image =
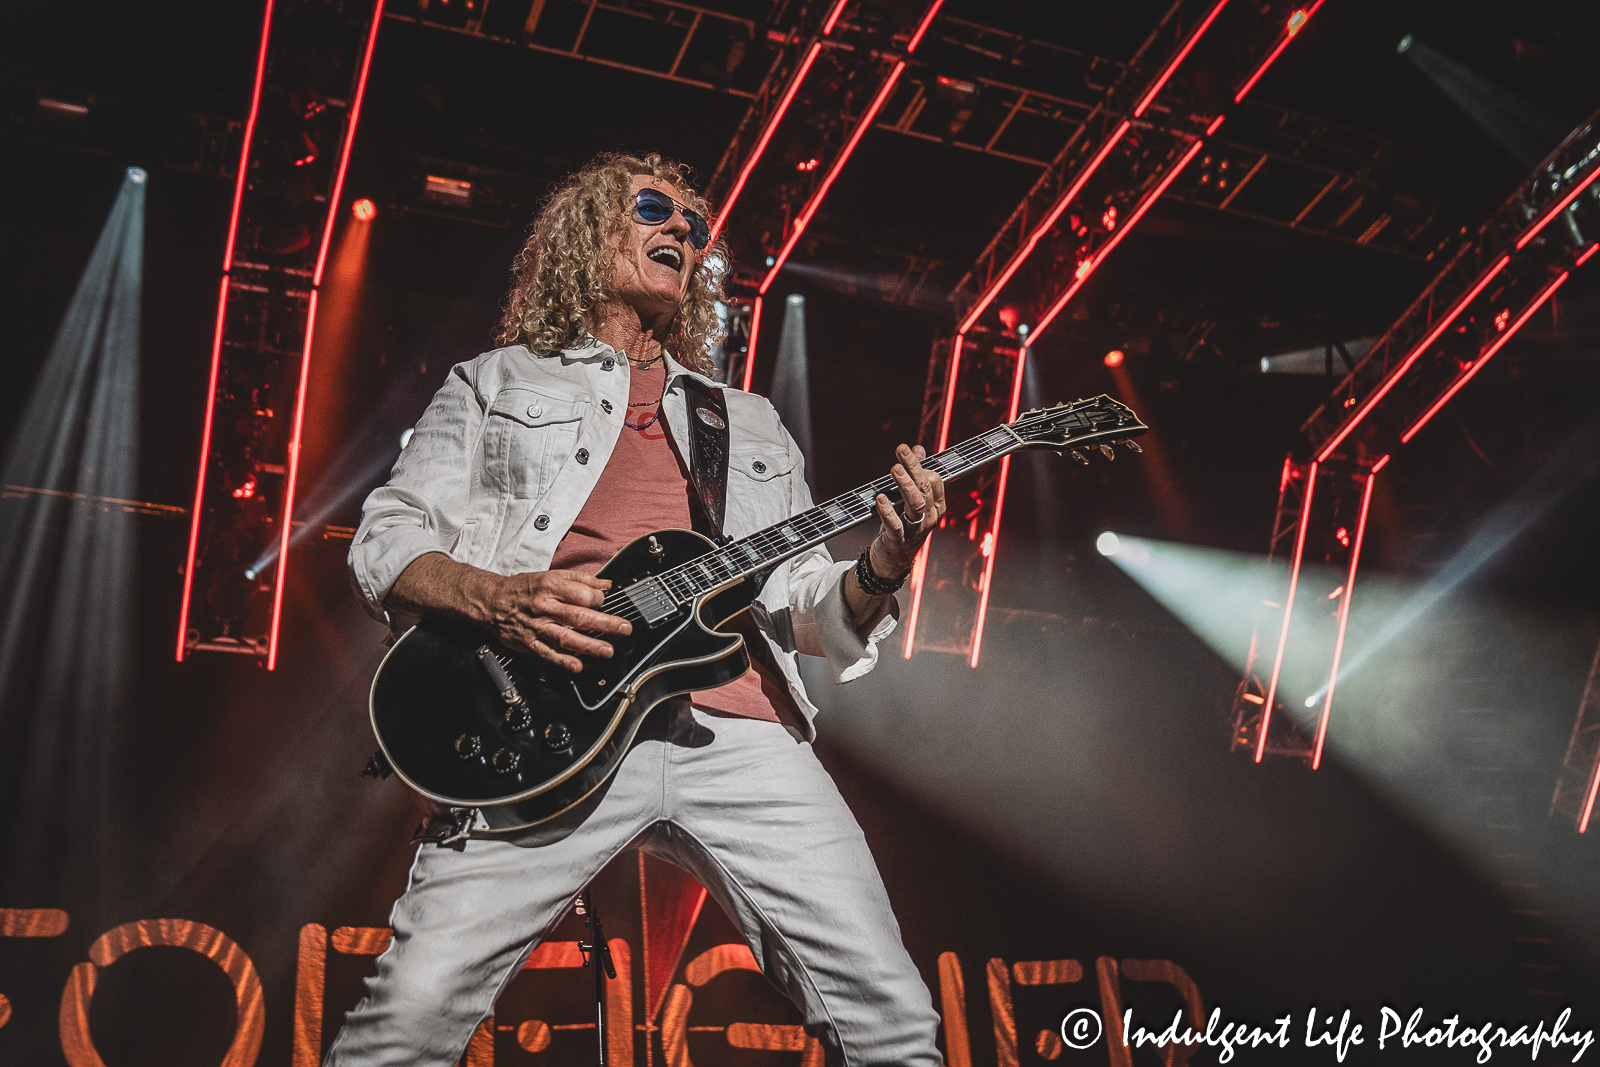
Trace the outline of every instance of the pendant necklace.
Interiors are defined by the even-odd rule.
[[[667,385],[667,377],[664,372],[663,377],[661,396],[654,402],[648,400],[630,403],[629,409],[648,406],[654,403],[657,409],[652,412],[638,424],[630,422],[625,417],[623,426],[638,431],[642,431],[655,424],[659,417],[660,411],[660,405],[664,399],[665,390]],[[642,369],[639,364],[635,364],[635,369]],[[652,364],[657,360],[652,360],[644,366]]]

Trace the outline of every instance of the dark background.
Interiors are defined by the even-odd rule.
[[[1342,694],[1350,741],[1313,774],[1298,764],[1252,764],[1227,749],[1232,669],[1091,547],[1104,528],[1244,553],[1264,550],[1282,458],[1332,381],[1254,372],[1262,355],[1382,332],[1433,275],[1429,266],[1166,202],[1123,244],[1036,353],[1047,396],[1067,398],[1117,389],[1099,357],[1117,346],[1175,476],[1177,499],[1161,496],[1134,464],[1079,468],[1029,456],[1014,479],[982,668],[939,654],[885,658],[871,678],[827,693],[818,748],[863,822],[916,959],[937,995],[937,955],[961,956],[977,1063],[994,1061],[983,968],[988,959],[1172,959],[1229,1018],[1262,1022],[1315,1005],[1377,1023],[1379,1005],[1510,1023],[1572,1009],[1579,1029],[1594,1025],[1599,936],[1594,843],[1544,813],[1596,641],[1596,482],[1582,480]],[[51,796],[6,793],[5,823],[47,826],[60,851],[0,853],[0,907],[66,909],[72,927],[53,941],[0,940],[0,986],[13,1008],[0,1033],[0,1063],[61,1063],[54,1025],[66,973],[101,932],[135,918],[184,917],[222,928],[252,956],[267,988],[266,1064],[288,1064],[296,932],[302,924],[380,926],[405,877],[413,813],[399,786],[354,778],[370,747],[362,699],[383,635],[348,595],[340,542],[309,543],[291,577],[280,669],[269,675],[237,656],[170,661],[185,524],[148,518],[140,528],[138,693],[106,791],[114,818],[86,883],[66,861],[86,828],[60,824]],[[233,183],[160,167],[149,144],[79,146],[27,120],[27,92],[130,98],[238,118],[247,106],[260,11],[256,5],[11,5],[0,46],[9,109],[0,190],[5,377],[0,422],[8,437],[128,165],[150,168],[144,297],[141,498],[186,506],[192,489],[216,287]],[[603,149],[661,150],[709,176],[743,111],[743,100],[390,21],[382,28],[345,199],[384,188],[393,145],[554,180]],[[1600,105],[1592,7],[1331,0],[1256,90],[1263,99],[1448,153],[1469,177],[1461,192],[1487,212],[1526,175],[1394,47],[1407,32],[1531,101],[1569,129]],[[1596,275],[1582,270],[1381,478],[1365,568],[1400,580],[1422,578],[1596,417]],[[314,440],[301,483],[314,485],[345,447],[382,449],[415,419],[450,365],[487,348],[522,226],[478,227],[414,211],[376,219],[354,312],[358,339],[308,415]],[[774,291],[807,296],[816,490],[826,496],[876,476],[894,444],[915,434],[931,344],[949,309],[898,307],[824,288],[791,271]],[[872,130],[813,225],[887,247],[911,239],[963,270],[1032,182],[1033,169]],[[91,1022],[107,1065],[216,1063],[228,1041],[231,1007],[221,973],[192,954],[163,948],[106,969]],[[1153,3],[950,3],[945,12],[1120,58],[1132,53],[1160,12]],[[1506,689],[1493,778],[1434,682],[1462,646]],[[753,976],[730,977],[704,1018],[793,1021],[793,1014]],[[1019,991],[1023,1060],[1068,1006],[1099,1002],[1089,979],[1073,992]],[[1512,798],[1525,851],[1497,855],[1482,832],[1485,794]],[[632,861],[607,873],[600,898],[617,912],[613,936],[636,936]],[[500,1009],[550,1017],[574,995],[542,975]],[[699,1063],[798,1063],[798,1054],[741,1052],[707,1040],[694,1050]],[[1202,316],[1221,323],[1203,359],[1179,359],[1188,327]],[[354,975],[329,984],[327,1037],[359,992]],[[737,939],[711,906],[690,949]],[[1252,1062],[1327,1062],[1328,1049],[1251,1053]],[[1165,1016],[1171,995],[1151,988],[1137,1001],[1142,1019]],[[542,1055],[583,1062],[579,1039]],[[501,1062],[532,1060],[502,1034]],[[329,521],[355,525],[356,502]]]

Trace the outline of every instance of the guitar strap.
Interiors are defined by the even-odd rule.
[[[689,461],[692,482],[713,537],[720,540],[724,535],[723,527],[725,515],[729,449],[729,430],[726,403],[721,389],[711,388],[694,378],[686,375],[682,377],[688,404],[688,424],[690,428]]]

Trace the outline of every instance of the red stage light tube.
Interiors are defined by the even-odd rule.
[[[1165,191],[1203,146],[1204,142],[1196,138],[1186,152],[1157,185],[1138,205],[1127,220],[1080,270],[1071,286],[1049,308],[1029,335],[1030,344],[1036,344],[1039,337],[1087,280],[1106,257],[1134,227],[1154,203]]]
[[[295,493],[300,455],[304,413],[317,305],[318,291],[312,288],[309,295],[302,359],[286,467],[285,495],[281,519],[280,540],[266,666],[267,671],[275,669],[281,618],[282,603],[286,577]]]
[[[923,18],[908,43],[906,50],[906,56],[914,53],[943,3],[945,0],[933,0]]]
[[[1550,222],[1564,210],[1586,189],[1600,176],[1600,165],[1595,165],[1588,176],[1576,185],[1524,232],[1515,245],[1516,249],[1521,250]]]
[[[1264,699],[1262,716],[1254,762],[1261,763],[1265,753],[1271,717],[1281,670],[1303,556],[1303,552],[1313,500],[1313,492],[1319,464],[1314,460],[1309,468],[1301,515],[1291,567],[1288,592],[1283,608],[1284,613],[1268,688]]]
[[[1332,662],[1315,743],[1311,769],[1319,769],[1341,659],[1354,581],[1357,570],[1377,467],[1367,477],[1348,568],[1347,579],[1343,587],[1343,598],[1340,604],[1337,633]]]
[[[1140,100],[1133,112],[1134,117],[1140,117],[1153,101],[1163,87],[1227,4],[1228,0],[1220,0],[1213,8],[1158,77],[1156,81]]]
[[[754,299],[752,304],[751,321],[741,388],[747,392],[751,391],[753,379],[753,366],[762,307],[762,297],[758,295]]]
[[[356,133],[371,61],[383,14],[385,0],[376,0],[355,91],[347,117],[345,134],[334,184],[329,202],[322,240],[312,280],[313,287],[320,285],[333,230],[352,146]]]
[[[1356,411],[1316,456],[1317,462],[1325,461],[1342,442],[1409,369],[1427,348],[1432,345],[1444,331],[1509,262],[1509,255],[1502,255],[1489,270],[1484,273],[1468,292],[1461,297],[1440,319],[1419,344],[1414,347],[1398,367],[1388,375],[1378,388]]]
[[[1219,115],[1210,123],[1205,132],[1205,136],[1209,137],[1215,133],[1225,121],[1226,115]]]
[[[1371,468],[1370,473],[1375,474],[1381,471],[1391,460],[1393,454],[1385,454],[1374,463]]]
[[[1597,251],[1600,251],[1600,243],[1590,244],[1587,250],[1580,254],[1575,261],[1575,266],[1581,266],[1594,256]]]
[[[1009,453],[1002,458],[993,518],[987,538],[987,549],[980,587],[978,612],[972,633],[969,666],[975,669],[978,665],[997,550],[1010,464],[1012,457]],[[1018,416],[1026,361],[1030,348],[1024,347],[1018,351],[1012,394],[1007,422],[1014,422]]]
[[[267,0],[258,52],[258,59],[250,107],[246,121],[226,244],[223,269],[225,273],[231,270],[238,220],[241,210],[242,198],[248,173],[249,150],[258,113],[264,78],[274,5],[273,0]],[[184,611],[188,607],[186,593]]]
[[[837,0],[836,4],[825,21],[822,31],[823,36],[829,35],[842,14],[842,12],[849,0]]]
[[[1508,328],[1499,334],[1494,342],[1485,348],[1481,355],[1444,391],[1428,409],[1400,438],[1401,443],[1408,443],[1427,422],[1490,360],[1570,276],[1570,272],[1563,272],[1543,289]]]
[[[888,98],[906,66],[905,60],[899,60],[860,120],[824,179],[795,221],[790,234],[758,289],[761,296],[767,292],[818,208],[859,142]]]
[[[754,168],[757,164],[803,81],[821,50],[821,43],[814,41],[790,82],[739,175],[725,202],[720,208],[711,230],[710,242],[715,243],[733,206],[737,201]],[[841,0],[832,17],[837,18],[838,12],[848,0]]]
[[[1022,247],[1012,257],[997,279],[989,285],[967,316],[958,327],[958,333],[964,334],[969,331],[983,312],[1030,255],[1043,236],[1053,227],[1060,216],[1131,126],[1129,120],[1123,120],[1113,134],[1097,152],[1083,172],[1060,198],[1041,224],[1036,227]]]
[[[191,527],[183,576],[176,658],[181,664],[186,653],[187,623],[192,594],[193,575],[204,503],[204,490],[209,459],[209,449],[212,431],[230,278],[224,273],[221,283],[208,385],[197,480],[191,515]]]
[[[1596,766],[1591,772],[1590,780],[1581,814],[1578,823],[1578,830],[1580,834],[1586,832],[1596,800],[1597,790],[1600,790],[1600,756],[1597,756]]]
[[[1292,40],[1322,5],[1323,0],[1316,0],[1309,9],[1295,11],[1289,21],[1284,36],[1251,76],[1236,93],[1233,99],[1235,103],[1240,103],[1256,83]]]

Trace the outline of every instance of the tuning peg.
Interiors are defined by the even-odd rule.
[[[1097,446],[1103,455],[1109,460],[1114,460],[1115,454],[1111,446],[1107,443],[1101,442]]]
[[[1090,460],[1079,450],[1075,448],[1069,450],[1067,454],[1073,459],[1079,463],[1085,465],[1089,465]]]
[[[1131,439],[1126,439],[1121,443],[1129,450],[1136,453],[1142,453],[1143,449],[1137,442]]]

